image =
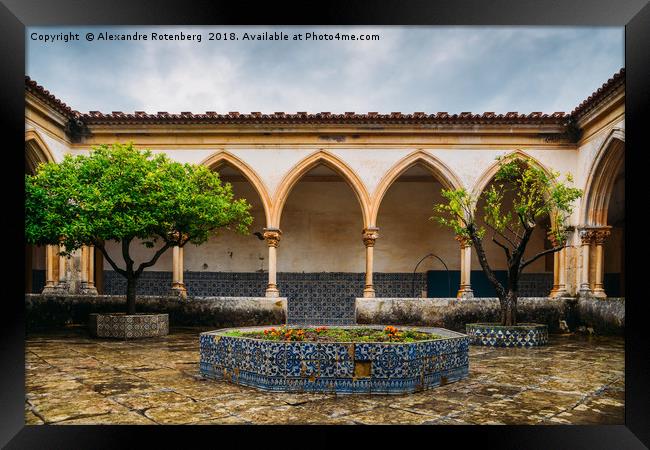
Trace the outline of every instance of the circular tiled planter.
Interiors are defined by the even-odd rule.
[[[254,387],[263,390],[285,392],[317,392],[341,394],[399,394],[416,392],[459,380],[468,375],[469,365],[468,349],[470,340],[465,335],[440,328],[401,327],[437,334],[444,338],[408,343],[386,342],[336,342],[320,343],[304,341],[296,342],[274,341],[225,335],[229,331],[258,331],[269,327],[223,329],[200,334],[200,373],[206,377]],[[383,325],[363,327],[383,329]],[[342,326],[339,328],[354,328],[354,326]]]
[[[540,324],[524,323],[512,326],[504,326],[494,323],[473,323],[471,324],[466,324],[466,332],[471,340],[471,344],[476,345],[499,347],[534,347],[547,344],[548,340],[548,327],[544,324]]]
[[[169,314],[152,314],[144,313],[131,315],[122,313],[108,313],[100,314],[94,313],[89,315],[89,330],[91,335],[97,337],[127,339],[131,339],[166,336],[169,332]]]

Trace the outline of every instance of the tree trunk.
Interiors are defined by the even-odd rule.
[[[512,326],[517,324],[517,300],[518,296],[516,291],[508,290],[508,291],[504,299],[501,300],[501,324],[505,326]]]
[[[136,286],[137,278],[130,274],[127,278],[127,293],[126,297],[127,303],[127,314],[132,315],[136,313]]]

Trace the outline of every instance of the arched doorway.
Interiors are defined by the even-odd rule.
[[[439,181],[439,175],[434,175],[432,168],[421,161],[415,161],[405,168],[393,179],[382,198],[378,210],[376,223],[380,236],[375,245],[374,286],[377,297],[455,297],[460,283],[460,253],[459,246],[452,231],[431,220],[433,213],[433,205],[444,202],[441,191],[451,185],[449,181]]]
[[[605,243],[604,248],[605,257],[604,260],[604,289],[608,297],[625,297],[625,167],[623,163],[618,170],[612,190],[611,196],[608,207],[607,224],[612,227],[610,230],[611,234]]]
[[[224,159],[224,154],[221,159],[214,160],[207,165],[218,173],[222,182],[231,184],[235,198],[244,198],[252,207],[249,211],[253,219],[249,235],[242,235],[232,230],[224,229],[199,246],[189,243],[184,246],[183,266],[185,273],[183,277],[189,296],[264,297],[268,275],[268,251],[263,236],[263,230],[266,224],[266,208],[262,199],[263,195],[233,160]]]
[[[625,293],[625,266],[624,262],[625,240],[625,150],[624,133],[620,130],[614,128],[597,153],[587,179],[582,209],[583,228],[582,233],[582,261],[583,267],[580,278],[580,295],[585,296],[592,295],[596,297],[623,297]]]
[[[278,284],[281,295],[288,297],[288,319],[290,323],[301,324],[312,323],[345,324],[354,323],[354,299],[363,293],[365,252],[361,236],[364,223],[359,197],[365,195],[352,189],[353,182],[345,178],[335,165],[317,158],[308,166],[288,177],[290,181],[285,190],[287,194],[283,201],[278,216],[283,241],[278,248]]]

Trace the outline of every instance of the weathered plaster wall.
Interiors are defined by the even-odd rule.
[[[242,235],[232,230],[223,230],[216,236],[212,237],[205,243],[198,246],[188,243],[184,248],[184,270],[198,272],[213,272],[217,271],[226,272],[254,272],[263,269],[268,271],[268,252],[266,243],[251,233],[260,232],[266,226],[264,214],[260,199],[250,183],[246,182],[232,182],[233,192],[237,198],[245,198],[252,206],[250,212],[253,217],[253,222],[250,228],[251,235]]]
[[[442,185],[431,177],[429,181],[416,182],[406,181],[396,181],[386,194],[379,210],[377,224],[380,236],[375,245],[375,272],[412,272],[419,260],[429,253],[434,253],[444,260],[450,270],[460,270],[460,249],[452,231],[429,219],[433,214],[433,204],[444,201],[440,193]],[[437,259],[429,258],[419,266],[418,271],[435,270],[445,269]]]
[[[499,322],[499,303],[496,298],[452,299],[364,298],[357,298],[355,306],[356,321],[360,324],[382,324],[389,323],[401,325],[437,326],[464,332],[466,323],[479,322]],[[593,300],[587,299],[578,301],[572,298],[554,299],[545,298],[520,298],[518,302],[518,319],[519,323],[530,322],[547,324],[550,332],[560,332],[560,321],[565,321],[571,332],[581,327],[591,327],[597,334],[623,334],[625,325],[624,299]]]
[[[174,297],[137,296],[137,312],[168,313],[170,326],[201,326],[222,327],[268,325],[285,324],[287,315],[287,298],[243,297],[234,298],[222,297],[184,300]],[[73,324],[87,324],[89,313],[125,312],[125,296],[93,296],[73,295],[46,297],[40,295],[26,294],[25,299],[28,329],[43,327],[60,327]]]
[[[359,202],[348,185],[344,182],[325,181],[321,182],[301,181],[295,187],[288,199],[283,212],[280,227],[283,233],[278,252],[278,272],[363,272],[365,265],[365,251],[361,236],[363,224]]]

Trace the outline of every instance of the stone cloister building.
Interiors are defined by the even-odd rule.
[[[78,113],[28,77],[25,83],[25,171],[32,174],[40,162],[61,161],[64,155],[85,153],[95,144],[133,141],[136,147],[164,153],[176,161],[207,165],[232,184],[235,194],[250,201],[254,223],[247,237],[226,230],[199,247],[190,244],[166,253],[140,279],[138,290],[142,294],[241,297],[289,297],[289,312],[298,318],[310,313],[318,302],[317,315],[335,317],[349,315],[351,304],[335,299],[362,297],[494,297],[471,247],[431,220],[433,203],[442,201],[440,189],[463,187],[478,195],[489,186],[497,169],[496,158],[501,155],[526,156],[544,170],[573,174],[575,186],[585,191],[570,219],[570,234],[566,249],[538,260],[526,269],[521,296],[577,297],[624,297],[624,217],[625,90],[623,69],[570,113],[401,113],[237,113],[98,112]],[[26,292],[123,294],[125,283],[92,247],[83,248],[71,258],[59,257],[55,247],[26,247],[25,262]],[[502,250],[487,242],[488,259],[498,272],[506,269]],[[531,254],[552,246],[542,229],[537,231],[527,251]],[[133,253],[143,261],[154,251],[133,243]],[[118,255],[117,243],[108,243],[109,251]]]

